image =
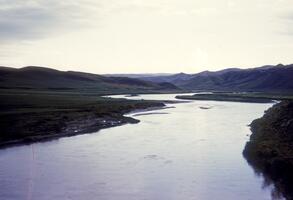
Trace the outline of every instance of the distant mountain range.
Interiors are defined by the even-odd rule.
[[[125,77],[109,77],[93,74],[80,72],[68,71],[60,71],[53,69],[41,67],[30,66],[18,69],[6,67],[0,67],[0,88],[32,89],[78,89],[82,90],[83,89],[99,91],[104,93],[121,92],[129,92],[166,91],[177,91],[179,90],[176,86],[171,83],[162,82],[158,83],[151,82],[143,80]]]
[[[171,92],[186,91],[196,91],[200,90],[209,91],[244,91],[267,92],[284,92],[293,93],[293,64],[289,65],[284,65],[280,64],[275,66],[269,65],[256,68],[245,69],[231,68],[213,72],[209,71],[205,71],[195,74],[187,74],[183,73],[173,74],[115,74],[100,75],[88,73],[69,71],[60,71],[48,68],[31,66],[18,69],[5,67],[0,67],[0,88],[8,88],[59,89],[91,89],[105,93],[118,92],[132,93],[135,92],[139,93],[159,91]]]
[[[205,71],[195,74],[188,74],[182,73],[165,76],[138,77],[139,79],[156,83],[162,81],[171,83],[183,89],[190,90],[205,90],[228,91],[247,91],[270,92],[293,92],[293,64],[289,65],[284,65],[280,64],[275,66],[269,65],[261,67],[248,69],[244,69],[232,68],[213,72],[209,71]]]
[[[174,74],[172,73],[148,73],[134,74],[136,73],[130,74],[126,74],[127,73],[123,74],[101,74],[101,75],[109,77],[123,77],[136,78],[151,77],[165,76],[169,76]]]

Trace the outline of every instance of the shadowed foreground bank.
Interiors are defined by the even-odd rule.
[[[128,117],[122,115],[137,109],[144,109],[152,107],[161,107],[165,105],[161,102],[153,101],[133,100],[105,98],[101,97],[96,94],[77,92],[67,92],[57,91],[59,92],[20,90],[21,91],[1,90],[0,115],[0,147],[20,143],[28,143],[56,138],[63,136],[68,136],[86,133],[94,132],[104,128],[116,126],[128,123],[137,123],[138,120]]]
[[[251,128],[252,134],[244,149],[243,154],[247,161],[254,169],[256,173],[263,176],[265,185],[274,185],[275,189],[271,195],[275,198],[283,196],[289,200],[293,199],[293,126],[293,101],[284,101],[273,106],[273,107],[266,111],[263,117],[255,120],[251,124]]]

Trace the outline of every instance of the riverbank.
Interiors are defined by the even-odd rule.
[[[213,93],[196,94],[192,95],[180,95],[176,96],[177,99],[192,100],[203,100],[224,101],[239,102],[258,103],[270,103],[274,101],[275,100],[293,100],[293,96],[280,94],[257,93],[238,93],[220,92],[217,92]]]
[[[40,141],[44,141],[66,136],[71,136],[79,134],[95,132],[101,129],[111,127],[122,125],[128,123],[138,123],[138,120],[123,115],[135,110],[154,108],[160,108],[164,106],[164,102],[156,101],[132,100],[106,98],[90,93],[63,93],[59,91],[55,93],[50,90],[50,93],[42,92],[30,92],[29,95],[23,92],[16,93],[1,93],[0,111],[0,126],[1,130],[0,141],[0,147],[5,147],[18,144],[30,143]]]
[[[293,199],[293,173],[292,175],[293,167],[293,101],[284,101],[275,105],[266,111],[263,117],[255,120],[250,124],[251,128],[252,134],[244,149],[243,154],[247,161],[254,169],[257,174],[260,174],[264,177],[265,185],[273,184],[276,190],[271,194],[276,197],[283,196],[287,199]]]

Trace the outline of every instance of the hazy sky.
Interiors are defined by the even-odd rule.
[[[230,67],[250,67],[281,63],[286,64],[293,63],[293,0],[287,0],[73,0],[0,0],[0,65],[18,67],[29,65],[45,66],[63,70],[74,70],[98,73],[131,73],[154,72],[197,72],[205,70],[215,70]]]

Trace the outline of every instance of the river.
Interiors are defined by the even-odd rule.
[[[79,200],[216,200],[256,200],[271,199],[271,187],[263,187],[263,178],[256,175],[243,157],[242,151],[246,142],[251,134],[248,125],[252,120],[262,116],[264,111],[273,104],[268,104],[204,101],[193,101],[188,103],[170,104],[170,108],[159,110],[128,114],[141,121],[137,124],[129,124],[112,128],[104,129],[95,133],[63,138],[56,140],[28,145],[18,146],[0,150],[0,200],[64,200],[68,199]],[[176,94],[144,95],[136,97],[128,97],[134,99],[160,99],[173,100]]]

